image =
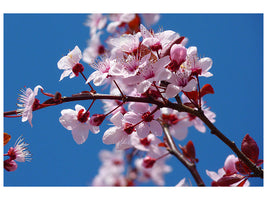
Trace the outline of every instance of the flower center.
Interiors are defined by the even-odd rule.
[[[147,137],[140,139],[140,143],[145,146],[149,146],[151,142],[151,141],[147,139]]]
[[[82,64],[78,63],[74,66],[73,66],[72,70],[76,77],[77,76],[78,76],[80,72],[83,72],[84,70],[84,66]]]
[[[134,126],[133,125],[129,123],[125,123],[124,127],[124,131],[129,135],[134,131]]]
[[[84,109],[81,109],[78,113],[77,117],[78,121],[81,121],[79,122],[84,123],[88,120],[90,113],[88,112],[83,113],[84,111]]]
[[[172,114],[168,114],[170,115],[164,114],[162,114],[162,118],[164,122],[165,123],[169,125],[174,125],[178,123],[179,121],[178,117],[176,116],[178,115]]]
[[[147,112],[142,115],[142,119],[146,122],[150,122],[154,119],[154,115],[151,115],[151,113],[149,111]]]

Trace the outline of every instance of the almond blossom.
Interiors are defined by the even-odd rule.
[[[39,100],[35,98],[37,96],[38,92],[39,89],[43,89],[42,86],[38,85],[34,88],[33,92],[31,88],[27,88],[26,90],[22,90],[21,89],[22,93],[19,98],[19,102],[23,103],[21,104],[17,104],[18,107],[25,107],[21,109],[17,109],[17,113],[22,113],[22,122],[29,121],[29,122],[32,127],[32,120],[33,114],[32,116],[32,111],[39,107]]]
[[[58,61],[57,65],[59,69],[64,70],[63,73],[62,73],[59,81],[60,81],[64,78],[68,76],[71,78],[72,78],[79,75],[74,71],[72,70],[76,68],[83,68],[83,66],[79,63],[80,59],[81,61],[82,55],[81,51],[78,46],[75,46],[75,48],[67,54],[68,55],[63,57]],[[83,69],[78,69],[81,70],[83,71]]]
[[[61,111],[61,116],[59,119],[60,123],[68,130],[71,130],[73,138],[77,144],[81,144],[85,142],[88,138],[89,130],[93,133],[96,134],[100,131],[98,126],[92,126],[90,122],[89,114],[83,106],[77,104],[75,107],[75,110],[69,109],[65,109]]]

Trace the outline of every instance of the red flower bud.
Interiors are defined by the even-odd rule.
[[[74,66],[73,66],[72,70],[76,77],[77,76],[78,76],[80,72],[83,72],[84,70],[84,66],[82,64],[78,63]]]
[[[11,160],[10,158],[4,161],[4,166],[5,170],[10,171],[15,171],[17,168],[17,163],[13,160]]]
[[[156,161],[157,160],[148,156],[145,158],[144,159],[142,165],[143,167],[148,168],[152,168],[154,164]]]
[[[100,126],[104,120],[106,116],[103,114],[94,114],[90,119],[90,124],[94,126]]]

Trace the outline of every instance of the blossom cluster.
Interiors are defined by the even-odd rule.
[[[4,169],[8,171],[15,171],[17,168],[18,167],[16,162],[14,161],[21,162],[30,161],[31,159],[31,154],[28,150],[27,145],[28,147],[28,144],[24,142],[24,138],[21,137],[23,136],[20,136],[15,143],[14,147],[10,147],[8,151],[4,156],[9,156],[9,158],[5,160],[4,161]],[[9,134],[5,133],[4,134],[4,145],[5,145],[10,141],[11,137]]]
[[[77,45],[57,62],[57,66],[62,72],[59,81],[63,81],[66,77],[73,78],[81,75],[85,83],[90,86],[91,91],[84,91],[78,94],[95,95],[97,87],[104,86],[109,89],[109,97],[121,97],[120,100],[113,98],[102,98],[104,113],[91,113],[90,109],[94,106],[95,98],[88,107],[77,104],[71,109],[62,109],[59,121],[63,127],[70,131],[74,140],[77,144],[85,143],[90,132],[97,134],[103,133],[102,140],[104,144],[115,146],[113,152],[105,151],[100,151],[100,159],[102,163],[98,175],[93,179],[92,186],[128,186],[133,185],[137,182],[143,182],[151,180],[158,185],[165,185],[164,174],[169,172],[173,169],[166,163],[169,156],[169,147],[163,134],[166,127],[171,136],[180,141],[187,137],[189,127],[194,127],[198,132],[206,133],[206,127],[201,119],[188,112],[180,112],[176,109],[166,106],[170,102],[185,105],[194,111],[201,111],[210,122],[214,124],[216,115],[206,104],[203,98],[206,94],[213,94],[214,90],[210,84],[200,87],[200,77],[208,78],[214,75],[210,71],[213,63],[210,57],[200,57],[196,46],[186,47],[188,39],[171,30],[161,30],[156,32],[149,27],[160,19],[158,14],[113,14],[109,15],[91,14],[85,24],[90,28],[88,46],[82,51]],[[44,92],[43,86],[38,85],[33,90],[29,88],[23,90],[19,99],[20,103],[16,113],[21,116],[23,122],[28,121],[32,127],[32,111],[45,107],[62,103],[62,96],[58,91],[55,95]],[[249,185],[247,178],[251,176],[251,172],[245,164],[232,154],[225,160],[225,166],[216,173],[207,170],[207,175],[213,179],[212,186],[245,186]],[[6,161],[12,167],[4,167],[12,172],[16,167],[14,160],[20,161],[27,158],[30,154],[26,149],[26,144],[20,140],[15,147],[8,152],[10,158]],[[258,158],[257,146],[250,137],[246,135],[241,150],[258,166],[263,163]],[[195,156],[194,144],[190,140],[184,148],[179,145],[187,162],[195,164],[199,161]],[[36,98],[40,89],[42,94],[53,98],[42,103]],[[110,121],[110,127],[106,130],[101,130],[101,125],[106,120]],[[87,78],[83,72],[87,69],[91,69],[87,65],[95,70]],[[188,185],[183,178],[176,186],[183,186]],[[136,97],[137,101],[129,101],[127,97]],[[160,102],[160,106],[150,102]],[[254,149],[251,156],[250,146]],[[107,35],[105,39],[99,38]],[[147,101],[138,101],[143,99]]]

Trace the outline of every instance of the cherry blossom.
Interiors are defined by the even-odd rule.
[[[21,109],[17,109],[17,113],[22,113],[22,122],[29,121],[29,122],[32,127],[32,120],[33,114],[32,116],[32,111],[36,109],[40,104],[39,105],[39,100],[35,98],[37,96],[38,92],[39,89],[43,89],[42,86],[38,85],[34,88],[33,92],[31,88],[27,88],[26,90],[22,90],[21,89],[22,93],[19,98],[19,102],[23,103],[21,104],[17,104],[19,108],[20,107],[25,107]]]
[[[189,47],[187,50],[187,58],[185,63],[184,64],[185,68],[189,69],[194,73],[198,74],[200,76],[209,77],[214,75],[208,71],[212,66],[212,61],[211,59],[207,57],[199,59],[198,57],[197,48],[198,47],[192,46],[194,47]]]
[[[159,21],[160,17],[160,16],[159,14],[151,13],[143,13],[142,16],[146,25],[146,26],[150,26],[157,23]]]
[[[105,48],[102,44],[100,40],[100,36],[102,33],[103,32],[99,32],[97,33],[92,35],[88,43],[88,47],[83,51],[83,55],[82,57],[83,61],[91,65],[92,64],[96,61],[95,60],[98,56],[103,54],[105,50]]]
[[[192,124],[189,120],[186,113],[177,111],[169,108],[161,108],[162,115],[161,118],[162,122],[166,125],[167,125],[172,136],[179,140],[182,140],[186,138],[188,131],[188,126],[189,128]]]
[[[90,122],[89,114],[83,106],[77,104],[75,107],[75,110],[69,109],[65,109],[61,111],[61,116],[59,119],[60,123],[68,130],[71,130],[73,138],[77,144],[81,144],[85,142],[88,138],[89,130],[93,133],[96,134],[100,131],[98,126],[92,126]]]
[[[131,21],[135,18],[135,14],[129,14],[125,13],[123,14],[111,14],[110,13],[109,18],[112,22],[108,24],[107,29],[108,32],[112,33],[116,31],[116,28],[125,23],[127,23]]]
[[[162,128],[158,121],[155,121],[159,118],[160,114],[160,111],[158,110],[154,112],[156,107],[155,106],[151,106],[151,108],[148,104],[144,103],[130,103],[129,106],[129,112],[127,112],[124,116],[124,120],[129,123],[135,125],[135,128],[138,135],[141,138],[147,137],[150,132],[156,136],[161,136],[162,134]]]
[[[7,154],[13,160],[17,160],[15,161],[21,162],[30,161],[31,159],[31,153],[29,152],[27,146],[30,145],[24,142],[24,137],[23,139],[21,135],[17,140],[14,146],[15,147],[10,147],[10,148]]]
[[[124,119],[124,117],[121,112],[117,112],[117,113],[113,115],[110,119],[110,120],[115,126],[112,127],[106,130],[103,136],[103,143],[106,144],[116,144],[116,149],[120,150],[125,149],[126,149],[132,146],[131,143],[131,139],[130,135],[135,131],[131,124],[126,122]]]
[[[212,171],[206,170],[206,174],[213,180],[212,185],[215,186],[238,186],[241,182],[244,187],[245,186],[249,186],[250,183],[249,182],[245,176],[238,174],[238,172],[235,166],[235,164],[238,160],[238,158],[233,155],[229,155],[226,159],[224,165],[224,167],[219,169],[218,172],[218,173]],[[242,183],[244,181],[246,182],[244,183]]]
[[[197,86],[197,82],[196,79],[192,78],[191,75],[191,71],[190,71],[182,69],[173,74],[172,72],[172,75],[170,79],[169,80],[170,84],[168,84],[165,94],[167,98],[171,98],[176,96],[179,92],[183,91],[188,92],[195,90]]]
[[[203,133],[206,132],[206,128],[203,122],[197,117],[188,113],[187,113],[189,120],[192,124],[198,131]],[[215,120],[216,114],[210,110],[210,108],[205,105],[203,100],[201,100],[202,104],[201,103],[201,108],[208,119],[213,123],[215,122]],[[182,93],[181,99],[182,97],[182,102],[185,103],[187,102],[188,103],[190,102],[188,98],[183,94]]]
[[[59,81],[60,81],[64,78],[68,76],[71,78],[72,78],[79,75],[73,71],[73,69],[75,66],[80,67],[78,66],[82,67],[80,63],[79,64],[80,59],[81,61],[82,55],[81,51],[78,46],[75,46],[75,48],[67,54],[68,55],[63,57],[58,61],[57,65],[59,69],[64,70],[63,73],[62,73]]]
[[[98,173],[95,177],[92,183],[93,186],[126,186],[127,183],[123,174],[124,170],[125,170],[124,161],[124,152],[119,150],[114,149],[112,152],[105,150],[100,151],[99,156],[102,163],[101,167],[99,168]]]
[[[100,30],[104,28],[107,22],[107,17],[99,13],[93,13],[95,14],[88,15],[88,18],[86,22],[85,23],[86,26],[90,27],[90,34],[91,36],[95,34],[97,30]]]
[[[143,182],[145,182],[151,179],[154,183],[161,186],[165,184],[164,178],[164,174],[172,171],[172,168],[168,165],[165,164],[165,159],[163,159],[157,160],[151,168],[147,168],[143,166],[143,158],[140,158],[135,160],[135,165],[139,172],[138,181]]]

